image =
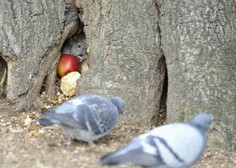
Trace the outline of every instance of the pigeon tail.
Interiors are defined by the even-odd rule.
[[[40,118],[42,119],[38,119],[38,121],[41,125],[46,126],[53,125],[54,124],[50,119],[44,118]]]
[[[119,156],[117,157],[112,156],[114,155],[114,153],[110,153],[108,154],[107,154],[101,157],[100,162],[100,164],[105,165],[113,166],[121,163],[120,162]]]
[[[136,154],[140,148],[139,144],[132,144],[132,143],[127,146],[120,149],[114,152],[109,153],[101,157],[100,162],[100,164],[104,165],[108,165],[113,166],[113,165],[122,164],[134,159],[133,158],[134,154]]]

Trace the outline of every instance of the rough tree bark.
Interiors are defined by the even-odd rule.
[[[49,76],[51,83],[54,83],[56,75],[55,70],[56,64],[60,55],[60,50],[66,38],[76,30],[78,18],[78,11],[74,5],[73,0],[43,1],[36,1],[32,0],[28,1],[19,0],[19,1],[2,0],[0,3],[0,37],[1,41],[0,46],[0,57],[2,57],[7,65],[6,96],[8,99],[16,103],[16,109],[28,109],[32,106],[38,105],[36,100],[38,99],[40,90],[46,77]],[[49,82],[48,83],[51,87],[54,85]],[[4,76],[0,76],[1,80]]]
[[[172,121],[189,119],[195,113],[201,111],[206,111],[212,113],[214,117],[214,128],[211,140],[213,145],[217,146],[221,146],[231,150],[236,150],[236,59],[236,24],[236,6],[235,1],[216,0],[212,1],[208,0],[192,1],[184,0],[175,0],[177,1],[165,0],[161,6],[161,22],[160,22],[163,51],[166,58],[168,73],[168,89],[167,110],[168,120]]]
[[[142,1],[128,0],[105,0],[101,1],[85,0],[77,0],[76,3],[81,12],[80,18],[84,25],[84,31],[87,37],[90,62],[90,69],[87,73],[82,75],[82,77],[79,81],[78,94],[85,93],[94,93],[109,96],[109,97],[117,95],[123,97],[126,101],[126,106],[123,121],[132,124],[149,124],[152,117],[157,115],[160,104],[160,95],[162,88],[159,61],[161,57],[160,41],[159,34],[157,9],[153,0]]]
[[[83,74],[78,83],[77,93],[95,93],[111,97],[117,95],[126,99],[126,107],[122,121],[132,124],[156,124],[161,108],[165,106],[168,87],[167,111],[168,121],[186,120],[199,111],[207,111],[213,114],[215,119],[214,126],[215,130],[211,140],[213,145],[225,147],[232,150],[236,148],[236,107],[236,79],[235,75],[236,69],[235,15],[236,9],[235,1],[214,0],[196,1],[178,0],[174,1],[148,0],[144,1],[126,0],[75,0],[80,12],[80,18],[83,23],[88,46],[90,70]],[[28,108],[35,106],[41,87],[46,79],[47,92],[50,96],[55,83],[55,70],[56,64],[60,55],[60,51],[65,39],[76,31],[78,24],[78,11],[72,4],[74,0],[25,1],[1,0],[0,5],[0,91],[6,87],[6,98],[15,102],[17,109]]]

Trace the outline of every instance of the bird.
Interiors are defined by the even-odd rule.
[[[160,126],[153,129],[152,130],[140,135],[129,142],[127,146],[121,148],[116,151],[107,154],[101,157],[99,161],[101,165],[109,165],[111,166],[120,164],[124,164],[129,162],[146,168],[188,168],[192,166],[200,157],[204,151],[206,146],[207,138],[207,134],[211,127],[211,123],[213,119],[209,113],[202,112],[197,114],[191,121],[187,122],[172,123]]]
[[[65,136],[68,138],[67,145],[72,145],[74,139],[84,141],[90,144],[94,144],[93,140],[94,141],[108,134],[113,128],[116,124],[120,115],[121,114],[125,104],[125,100],[120,97],[116,96],[110,99],[99,95],[91,94],[84,94],[65,102],[60,105],[53,108],[43,111],[44,117],[38,119],[39,124],[46,126],[56,124],[60,126]]]

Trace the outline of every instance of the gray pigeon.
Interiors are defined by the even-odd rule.
[[[182,123],[176,123],[164,125],[156,128],[148,132],[141,135],[134,139],[126,146],[116,151],[103,156],[100,160],[101,165],[111,165],[123,164],[129,162],[145,167],[154,168],[188,168],[192,166],[200,157],[204,150],[206,145],[206,136],[211,124],[212,118],[210,114],[204,113],[200,113],[193,118],[190,122]]]
[[[45,117],[38,120],[40,124],[45,126],[54,124],[58,124],[62,129],[64,133],[68,139],[68,146],[72,141],[72,139],[82,140],[88,142],[89,144],[93,144],[93,141],[98,139],[104,136],[110,132],[117,122],[119,116],[122,112],[124,105],[125,101],[119,97],[114,97],[110,99],[97,95],[88,94],[84,94],[86,95],[81,95],[58,106],[54,108],[47,110],[43,112]]]

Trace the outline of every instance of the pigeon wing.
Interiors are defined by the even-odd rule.
[[[82,123],[84,122],[78,122],[74,117],[74,113],[76,113],[77,112],[73,109],[69,108],[68,109],[61,111],[63,110],[55,109],[57,110],[53,109],[44,111],[44,115],[47,116],[45,117],[55,124],[64,125],[68,126],[68,127],[84,129],[83,128],[86,126]]]
[[[112,165],[123,164],[129,162],[139,165],[147,167],[149,167],[157,165],[163,165],[162,159],[159,154],[159,150],[157,145],[154,140],[155,137],[151,136],[149,136],[144,139],[141,139],[137,138],[133,140],[126,146],[116,151],[103,156],[100,160],[100,163],[104,165]]]
[[[115,124],[117,120],[118,114],[116,107],[110,102],[100,102],[99,104],[97,103],[86,105],[80,105],[78,106],[76,111],[73,116],[75,120],[81,124],[82,125],[89,131],[93,132],[96,135],[104,133],[112,128]]]

